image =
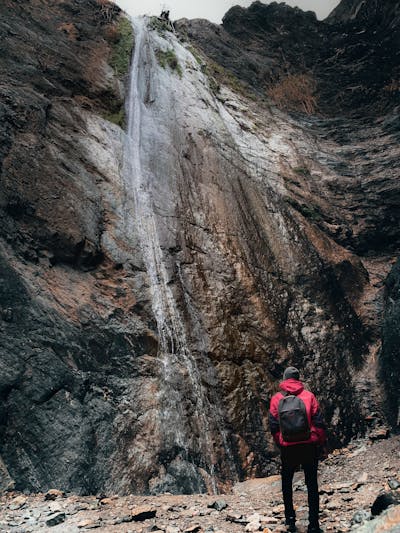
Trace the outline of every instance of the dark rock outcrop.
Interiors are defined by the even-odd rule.
[[[386,405],[388,417],[393,426],[397,426],[399,422],[399,390],[400,384],[399,380],[400,364],[398,355],[400,344],[400,261],[398,260],[392,269],[386,280],[385,309],[385,313],[382,331],[381,374],[385,389]]]

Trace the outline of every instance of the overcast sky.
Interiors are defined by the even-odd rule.
[[[236,5],[249,6],[253,0],[159,0],[115,0],[117,4],[132,15],[153,14],[159,15],[163,8],[168,8],[171,12],[171,19],[185,18],[205,18],[214,22],[220,23],[223,16],[231,6]],[[326,17],[339,2],[339,0],[287,0],[286,3],[292,6],[298,6],[305,10],[314,10],[317,14],[318,18],[322,19]],[[265,3],[270,3],[266,0]]]

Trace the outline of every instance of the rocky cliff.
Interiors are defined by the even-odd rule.
[[[362,9],[344,1],[326,22],[318,22],[314,15],[276,3],[266,6],[257,1],[248,9],[232,8],[221,27],[204,21],[179,21],[175,35],[158,20],[137,21],[130,79],[127,70],[133,42],[129,23],[114,5],[101,0],[53,2],[7,0],[1,7],[1,185],[0,190],[1,300],[0,452],[8,484],[34,491],[55,487],[82,492],[191,492],[220,490],[232,481],[275,471],[275,450],[268,434],[266,402],[287,364],[300,365],[307,383],[318,393],[330,428],[332,445],[343,443],[372,425],[397,420],[398,398],[390,369],[395,363],[398,268],[394,267],[385,291],[385,281],[395,261],[399,244],[398,127],[398,2],[379,7],[379,19],[357,15]],[[376,3],[367,0],[368,14]]]

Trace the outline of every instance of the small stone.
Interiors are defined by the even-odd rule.
[[[66,495],[65,494],[64,492],[57,489],[51,489],[45,494],[45,498],[43,498],[47,501],[50,500],[54,500],[58,498],[58,497],[62,497]]]
[[[226,520],[234,523],[238,523],[240,524],[247,523],[247,521],[243,516],[243,515],[238,513],[234,513],[230,512],[226,517]]]
[[[388,481],[388,483],[389,487],[393,490],[397,490],[400,486],[400,484],[398,480],[394,478],[390,478]]]
[[[216,501],[215,501],[211,504],[208,505],[209,508],[213,508],[217,510],[217,511],[221,511],[229,506],[227,504],[224,500],[218,500]]]
[[[99,500],[100,504],[103,505],[109,505],[113,503],[113,500],[110,498],[106,498],[108,497],[104,498],[103,498]]]
[[[163,526],[159,526],[155,524],[152,524],[154,525],[148,527],[146,530],[147,532],[151,533],[155,533],[164,532],[164,528]]]
[[[55,513],[49,516],[46,521],[46,525],[50,527],[56,526],[56,525],[60,524],[65,521],[66,517],[65,513],[61,512],[62,513]]]
[[[185,529],[184,528],[184,533],[200,533],[202,531],[202,527],[198,525],[194,525],[189,527]]]
[[[282,515],[284,512],[284,505],[282,504],[277,506],[276,506],[272,508],[272,512],[273,514]]]
[[[123,523],[128,523],[133,521],[133,517],[130,515],[126,515],[120,518],[115,519],[114,524],[115,525]]]
[[[77,526],[79,528],[90,528],[90,526],[92,526],[96,524],[96,522],[92,520],[88,519],[87,519],[78,523]]]
[[[132,520],[135,521],[143,521],[157,517],[156,516],[156,511],[157,510],[152,507],[148,506],[141,506],[143,507],[138,507],[133,509],[131,512]]]

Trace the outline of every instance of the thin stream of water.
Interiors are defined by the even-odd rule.
[[[149,119],[146,124],[157,124],[156,117],[149,115],[157,113],[157,107],[146,106],[144,101],[150,77],[159,66],[155,60],[151,39],[145,17],[133,21],[135,36],[135,51],[131,68],[129,97],[127,106],[128,122],[124,175],[133,198],[136,222],[144,263],[150,279],[152,302],[152,307],[157,323],[159,338],[159,353],[163,366],[163,376],[160,394],[161,410],[161,423],[165,432],[174,442],[168,442],[170,447],[178,447],[186,460],[190,460],[189,442],[193,441],[193,425],[198,428],[200,442],[197,443],[203,465],[210,475],[214,493],[218,493],[215,475],[216,454],[214,450],[212,434],[213,410],[206,395],[197,363],[191,352],[184,323],[179,311],[177,303],[171,288],[169,276],[160,242],[153,197],[152,173],[143,168],[141,154],[142,148],[142,131],[144,119]],[[182,369],[190,379],[191,399],[196,411],[189,417],[183,407],[185,399],[180,391],[179,382],[182,377]]]

